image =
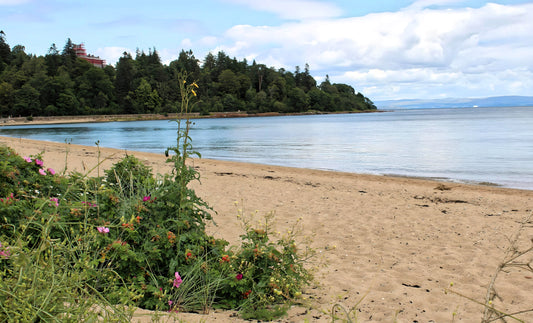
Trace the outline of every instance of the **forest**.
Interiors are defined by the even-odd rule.
[[[240,60],[230,57],[222,51],[215,54],[209,53],[202,61],[196,58],[191,50],[180,52],[178,58],[167,65],[163,64],[156,49],[151,49],[146,53],[138,48],[134,57],[125,51],[114,66],[97,67],[76,56],[73,43],[69,38],[61,50],[53,43],[44,57],[26,53],[24,45],[11,46],[7,43],[5,34],[0,31],[0,117],[17,116],[55,116],[152,113],[161,114],[176,112],[181,101],[178,80],[180,73],[186,72],[191,82],[196,82],[198,102],[192,111],[207,115],[213,112],[233,112],[264,113],[268,112],[291,113],[300,113],[312,111],[329,112],[346,112],[372,110],[377,109],[372,101],[347,84],[331,83],[328,77],[319,85],[311,74],[307,63],[303,69],[296,65],[294,72],[268,67],[255,61],[250,64],[246,59]]]

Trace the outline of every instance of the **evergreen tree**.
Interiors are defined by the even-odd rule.
[[[10,64],[11,58],[11,51],[10,47],[5,40],[5,34],[1,29],[0,32],[0,72],[2,72],[6,66]]]
[[[149,49],[148,54],[137,49],[135,59],[125,51],[115,66],[108,65],[104,68],[96,67],[84,60],[76,57],[73,43],[69,38],[60,54],[54,43],[44,57],[26,54],[24,46],[18,45],[11,49],[5,40],[5,34],[0,31],[0,115],[62,115],[172,112],[180,101],[178,75],[185,70],[190,76],[189,82],[197,82],[199,103],[196,107],[202,113],[227,111],[270,112],[291,113],[311,110],[324,111],[352,111],[377,109],[372,101],[347,84],[331,83],[329,76],[318,86],[310,71],[309,65],[305,64],[303,72],[297,65],[294,73],[260,64],[253,60],[251,66],[246,59],[238,61],[235,57],[231,58],[223,52],[206,54],[201,66],[191,50],[180,52],[177,60],[170,62],[168,66],[163,65],[156,49]]]

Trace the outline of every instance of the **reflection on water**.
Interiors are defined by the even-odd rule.
[[[474,109],[443,109],[397,110],[393,112],[362,114],[219,119],[194,119],[190,133],[194,148],[208,158],[363,173],[386,174],[442,178],[478,182],[493,182],[512,187],[533,189],[533,108],[478,108]],[[23,126],[0,127],[0,135],[63,142],[71,138],[73,144],[94,145],[98,140],[101,146],[124,149],[163,153],[167,147],[175,145],[177,126],[175,122],[156,120],[86,124]]]

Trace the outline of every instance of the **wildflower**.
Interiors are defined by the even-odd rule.
[[[10,200],[9,202],[10,199],[15,200],[13,193],[9,193],[11,194],[4,200],[3,198],[0,198],[0,202],[4,202],[8,204],[11,204]]]
[[[239,274],[237,274],[235,278],[240,281],[241,279],[242,281],[243,276],[240,272]]]
[[[168,303],[169,306],[172,307],[173,301],[171,300],[169,300]]]
[[[252,291],[250,290],[246,291],[248,292],[243,293],[243,298],[246,299],[247,299],[249,295],[250,295]]]
[[[97,227],[98,232],[102,233],[103,234],[109,233],[110,229],[109,231],[109,228],[105,227]]]
[[[167,238],[172,245],[175,242],[176,236],[172,231],[168,231],[167,234]]]
[[[47,170],[51,175],[55,175],[55,170],[51,168],[47,168]]]
[[[194,82],[191,84],[197,88],[199,88],[199,86],[195,83],[197,82]]]
[[[179,288],[180,284],[181,286],[182,280],[182,279],[180,275],[179,276],[179,272],[175,272],[175,278],[173,282],[173,287]]]
[[[46,171],[42,169],[39,169],[39,174],[44,175],[42,176],[46,175]]]
[[[230,260],[230,259],[228,255],[223,255],[221,259],[221,262],[228,262],[229,264]]]
[[[42,165],[44,164],[42,160],[38,159],[35,160],[36,165],[40,166],[44,166]]]
[[[195,93],[194,89],[191,89],[191,93],[192,92],[194,96],[197,96],[196,91]]]
[[[152,196],[144,196],[143,198],[143,202],[150,201],[151,197]]]
[[[5,247],[4,248],[0,242],[0,257],[2,257],[6,259],[9,258],[10,254],[10,251],[9,251],[7,246]]]
[[[92,202],[83,201],[80,203],[84,204],[89,207],[96,207],[99,205],[95,204],[90,203]]]
[[[33,160],[29,157],[23,157],[23,158],[26,162],[31,163],[32,161]]]
[[[57,207],[59,206],[58,199],[59,198],[50,198],[50,200],[52,203],[53,201],[56,207]],[[50,205],[52,205],[51,203]]]

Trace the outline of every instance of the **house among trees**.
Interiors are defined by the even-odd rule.
[[[83,43],[79,44],[80,45],[73,44],[73,48],[75,52],[76,56],[87,61],[93,65],[101,68],[105,67],[105,60],[101,59],[100,57],[91,55],[86,53],[86,50]]]

